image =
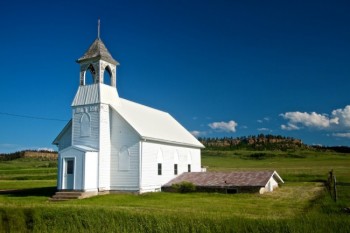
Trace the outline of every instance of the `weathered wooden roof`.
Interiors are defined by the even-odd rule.
[[[80,62],[92,59],[91,60],[96,58],[99,59],[104,60],[111,63],[115,65],[119,65],[119,63],[113,58],[104,44],[100,38],[97,38],[92,44],[82,57],[77,60],[78,63],[82,63]]]
[[[248,187],[264,187],[270,179],[271,177],[275,178],[277,182],[283,182],[283,181],[276,171],[251,171],[245,172],[187,172],[180,175],[175,178],[163,186],[168,187],[174,184],[179,183],[185,181],[190,182],[199,187]]]

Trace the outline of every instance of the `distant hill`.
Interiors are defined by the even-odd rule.
[[[229,150],[245,149],[250,150],[279,150],[284,151],[289,150],[304,149],[324,151],[334,151],[342,153],[350,153],[350,147],[344,146],[335,146],[331,147],[317,146],[311,146],[303,143],[301,139],[297,139],[292,137],[287,137],[279,135],[273,135],[269,134],[265,135],[264,134],[260,134],[255,136],[255,135],[239,137],[233,138],[234,137],[212,138],[208,138],[202,137],[197,139],[208,149]]]
[[[0,161],[5,161],[12,160],[20,158],[34,158],[46,160],[57,160],[58,154],[58,153],[54,151],[39,150],[25,150],[23,151],[18,151],[18,152],[3,154],[5,153],[0,153]]]
[[[274,151],[278,150],[282,151],[304,149],[302,150],[325,151],[332,151],[342,153],[350,153],[350,147],[346,146],[311,146],[303,143],[302,140],[290,137],[285,137],[280,135],[262,134],[257,135],[247,136],[232,138],[234,137],[213,138],[209,138],[201,137],[197,139],[208,149],[211,150],[239,150],[243,149],[248,150],[258,150],[256,151],[267,150]],[[12,160],[20,158],[32,158],[44,160],[57,160],[59,154],[55,151],[39,150],[25,150],[12,153],[0,153],[0,161],[5,161]]]
[[[256,136],[255,135],[239,137],[233,138],[234,137],[212,138],[199,138],[199,141],[208,149],[212,148],[221,149],[241,149],[262,150],[282,150],[302,148],[308,148],[307,144],[303,144],[301,140],[290,137],[286,137],[279,135],[275,135],[267,134],[269,135],[260,134]]]

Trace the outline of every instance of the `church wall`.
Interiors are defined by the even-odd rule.
[[[84,185],[83,189],[86,191],[97,191],[98,185],[98,176],[97,178],[98,172],[98,153],[96,152],[86,152],[85,154],[84,161],[85,165],[84,178]]]
[[[83,179],[84,175],[83,172],[84,156],[84,152],[78,150],[71,148],[73,149],[67,149],[59,154],[59,162],[60,166],[59,170],[61,171],[60,174],[60,184],[58,185],[58,189],[65,189],[64,180],[65,169],[64,167],[65,165],[64,160],[68,158],[70,159],[74,159],[74,184],[73,189],[76,190],[83,190]]]
[[[110,142],[111,144],[110,133],[110,125],[109,106],[105,104],[101,104],[100,107],[100,121],[99,126],[100,130],[99,139],[99,149],[100,147],[99,154],[99,190],[101,191],[110,189],[110,165],[111,147]]]
[[[190,148],[173,145],[164,144],[153,142],[142,142],[142,161],[141,188],[140,192],[155,191],[160,191],[161,186],[165,184],[178,175],[184,172],[188,172],[188,164],[191,164],[191,172],[201,172],[200,149]],[[174,165],[176,162],[178,165],[178,172],[176,176],[174,173]],[[161,163],[162,168],[161,175],[158,175],[158,163]]]
[[[59,142],[58,146],[58,150],[60,151],[71,146],[72,142],[72,129],[71,127],[66,130],[66,131],[62,136]]]
[[[72,133],[72,145],[84,145],[95,149],[99,149],[99,105],[87,105],[85,106],[81,106],[73,107]],[[82,126],[85,122],[85,127]],[[83,118],[84,114],[86,117]],[[89,119],[88,120],[83,119]]]
[[[63,165],[61,155],[59,151],[58,156],[58,161],[57,176],[57,190],[61,190],[62,188],[62,181],[63,169]]]
[[[111,159],[110,163],[111,175],[111,190],[128,191],[138,191],[139,189],[139,136],[133,129],[115,110],[111,109],[110,113],[111,123]]]

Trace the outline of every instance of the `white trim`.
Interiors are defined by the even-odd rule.
[[[57,145],[58,147],[59,143],[60,140],[64,134],[69,128],[72,124],[72,120],[71,118],[61,131],[58,135],[54,140],[52,143],[53,145]]]
[[[143,158],[142,154],[143,150],[143,142],[141,141],[139,141],[139,192],[141,191],[142,183],[142,171],[143,171],[142,166],[143,162],[142,164],[142,158]]]
[[[65,157],[63,158],[64,162],[62,175],[63,175],[62,185],[62,189],[65,190],[75,190],[75,183],[76,167],[76,158],[74,157]],[[72,189],[68,189],[66,184],[67,182],[67,178],[64,177],[67,172],[67,161],[69,160],[73,160],[74,164],[73,171],[73,185]]]
[[[275,176],[283,183],[285,182],[283,180],[276,171],[274,171],[271,177],[270,176],[270,180],[273,176]]]
[[[83,152],[98,152],[98,150],[96,150],[96,149],[81,145],[72,145],[74,146],[70,146],[60,151],[60,154],[72,149],[73,149]]]

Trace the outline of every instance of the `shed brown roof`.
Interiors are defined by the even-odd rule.
[[[115,65],[119,65],[119,63],[113,58],[104,44],[100,38],[97,38],[92,44],[82,57],[77,60],[78,64],[79,63],[86,60],[96,58],[104,60],[109,62]]]
[[[213,186],[229,186],[240,187],[244,186],[257,187],[264,187],[272,176],[277,176],[277,181],[284,182],[278,175],[275,171],[252,171],[248,172],[187,172],[180,175],[175,178],[163,186],[168,187],[174,184],[179,183],[185,181],[193,183],[196,186],[208,187]]]

